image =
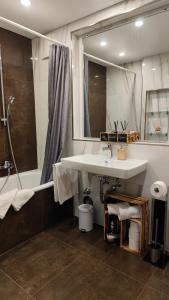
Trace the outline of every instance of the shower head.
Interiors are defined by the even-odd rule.
[[[14,100],[15,102],[15,97],[14,96],[10,96],[8,100],[8,104],[13,104]]]

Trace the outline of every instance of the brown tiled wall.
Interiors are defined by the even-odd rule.
[[[92,62],[89,62],[89,106],[90,118],[91,136],[94,137],[99,137],[101,131],[105,131],[106,129],[106,67],[100,65]]]
[[[15,212],[11,206],[3,220],[0,220],[0,254],[7,250],[28,239],[47,228],[55,224],[59,221],[73,216],[73,199],[67,200],[62,206],[54,202],[54,191],[53,187],[39,191],[35,193],[35,194],[22,208],[19,212]]]
[[[37,151],[36,136],[35,113],[34,92],[32,63],[30,59],[32,53],[31,40],[19,35],[1,28],[0,29],[0,42],[2,49],[2,53],[4,80],[5,103],[7,103],[9,96],[13,95],[16,99],[15,103],[11,107],[11,115],[10,119],[11,129],[11,133],[16,160],[20,172],[21,172],[37,168]],[[8,160],[11,159],[7,135],[7,130],[0,123],[0,161]],[[0,92],[0,116],[2,116],[1,90]],[[2,172],[0,176],[3,176]]]

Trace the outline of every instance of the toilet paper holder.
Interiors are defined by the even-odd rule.
[[[168,188],[166,184],[161,181],[157,181],[152,184],[152,185],[150,189],[152,198],[152,205],[151,209],[152,213],[151,230],[151,241],[150,250],[148,254],[144,259],[149,261],[153,264],[162,268],[164,268],[167,262],[166,249],[166,239],[167,217],[166,219],[167,213],[167,196]],[[156,225],[158,221],[158,226],[156,226]]]

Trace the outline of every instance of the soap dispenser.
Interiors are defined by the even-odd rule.
[[[117,159],[120,160],[126,160],[127,159],[128,151],[126,144],[125,146],[121,144],[119,149],[117,151]]]

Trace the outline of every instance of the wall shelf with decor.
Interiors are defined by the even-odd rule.
[[[166,141],[168,140],[169,118],[169,89],[160,89],[156,90],[146,91],[146,101],[145,122],[145,139],[148,140],[153,140]]]

